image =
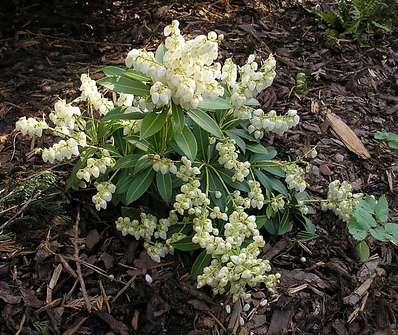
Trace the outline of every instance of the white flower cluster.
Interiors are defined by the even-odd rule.
[[[215,293],[222,293],[230,286],[229,292],[235,300],[239,298],[247,298],[246,285],[255,286],[261,282],[265,283],[271,291],[278,282],[279,277],[274,275],[265,275],[271,270],[268,261],[257,258],[265,243],[257,228],[255,216],[246,214],[243,207],[237,207],[229,216],[221,211],[219,207],[209,208],[210,201],[205,193],[201,192],[199,180],[195,178],[195,174],[190,174],[185,183],[181,187],[181,193],[176,196],[175,208],[182,216],[186,211],[193,216],[192,221],[194,233],[191,241],[198,244],[208,252],[213,258],[211,265],[205,268],[204,273],[198,277],[198,287],[205,285],[210,285]],[[247,199],[238,195],[249,208],[253,199],[253,206],[261,205],[262,199],[260,185],[253,181],[251,185],[251,194]],[[221,232],[212,224],[215,219],[226,221],[223,236],[219,236]],[[250,238],[254,239],[246,248],[241,248],[244,241]],[[182,164],[180,169],[186,165]]]
[[[96,208],[98,212],[102,209],[106,209],[107,207],[107,202],[111,201],[112,199],[112,195],[116,190],[116,186],[110,182],[106,181],[107,182],[95,183],[95,186],[98,192],[94,195],[93,194],[92,200]]]
[[[231,194],[235,205],[238,206],[240,206],[247,209],[251,207],[251,199],[248,197],[246,197],[246,198],[242,196],[240,191],[238,190],[236,190]]]
[[[278,211],[283,209],[285,205],[285,202],[283,198],[283,195],[278,195],[271,198],[270,206],[274,212],[278,212]]]
[[[116,224],[116,228],[121,231],[123,236],[126,236],[128,234],[134,236],[137,240],[141,238],[145,240],[150,240],[156,228],[157,224],[157,218],[150,214],[140,213],[140,220],[136,219],[132,220],[128,217],[121,217],[117,219]]]
[[[244,212],[243,208],[239,208],[235,211],[233,211],[229,217],[229,222],[225,224],[224,229],[225,227],[224,236],[226,237],[226,241],[232,245],[240,247],[244,240],[249,237],[255,236],[259,236],[259,232],[256,225],[256,217],[253,215],[249,216],[248,214]]]
[[[65,159],[70,160],[74,156],[79,156],[79,152],[78,143],[75,139],[71,138],[67,140],[62,140],[57,143],[55,143],[52,147],[43,149],[42,152],[42,158],[44,162],[48,162],[52,164],[56,161],[62,161]]]
[[[305,172],[303,168],[294,163],[287,163],[283,165],[283,168],[286,174],[285,181],[286,182],[289,189],[293,189],[297,191],[298,192],[302,192],[306,189],[307,185],[307,184],[304,178],[305,176]]]
[[[231,88],[231,101],[234,106],[239,107],[244,105],[249,98],[253,98],[266,88],[271,86],[276,74],[275,70],[276,62],[272,54],[270,54],[268,58],[262,64],[260,70],[257,62],[255,62],[255,55],[251,55],[249,56],[246,64],[239,68],[231,59],[227,59],[222,69],[221,80]],[[239,71],[239,81],[237,81],[237,74]]]
[[[237,180],[241,182],[249,175],[250,171],[250,164],[248,161],[242,162],[238,160],[238,151],[235,145],[235,140],[228,138],[224,142],[220,142],[216,144],[216,149],[219,153],[219,157],[218,162],[226,168],[226,169],[233,170],[234,174],[232,177],[233,181]]]
[[[173,161],[171,159],[165,158],[161,158],[159,154],[154,154],[152,162],[153,162],[152,167],[157,173],[159,171],[164,175],[168,173],[176,174],[177,172],[177,168]]]
[[[191,40],[185,40],[180,31],[178,21],[174,20],[171,25],[165,27],[164,32],[165,38],[165,52],[163,58],[163,64],[157,61],[153,52],[148,52],[142,49],[140,50],[134,49],[130,51],[126,59],[126,66],[131,67],[150,77],[154,83],[150,90],[152,101],[155,105],[160,106],[167,105],[171,98],[174,103],[178,104],[186,108],[196,108],[202,100],[206,97],[211,99],[223,95],[224,90],[217,80],[221,75],[221,65],[213,62],[218,58],[218,38],[216,33],[210,32],[207,37],[203,35],[198,36]]]
[[[55,126],[55,130],[60,133],[68,136],[72,135],[72,131],[76,130],[78,128],[76,122],[77,118],[82,124],[83,127],[85,124],[84,120],[81,117],[81,113],[79,107],[73,106],[71,104],[67,104],[65,100],[60,100],[55,103],[54,107],[54,111],[49,114],[49,119],[53,122]]]
[[[152,100],[152,101],[156,107],[161,107],[166,105],[169,104],[171,97],[171,90],[165,85],[161,82],[158,81],[153,84],[150,89],[150,93]]]
[[[116,102],[116,106],[125,107],[130,107],[133,105],[134,99],[134,95],[130,94],[128,94],[120,93],[118,98]]]
[[[218,206],[217,206],[213,208],[210,213],[210,218],[214,220],[215,219],[219,219],[225,221],[229,220],[228,219],[228,215],[227,214],[222,212]]]
[[[90,182],[91,177],[98,178],[100,174],[104,174],[108,167],[114,166],[115,160],[109,156],[109,152],[106,150],[102,150],[103,157],[99,158],[91,158],[87,159],[86,167],[78,170],[76,175],[78,179],[84,179],[86,182]]]
[[[127,136],[139,132],[141,124],[141,120],[120,120],[120,121],[123,126],[123,136]]]
[[[108,114],[108,111],[114,108],[113,102],[102,96],[98,89],[95,81],[90,78],[87,74],[82,74],[80,80],[81,78],[81,83],[80,90],[81,92],[80,101],[86,101],[93,106],[94,109],[98,111],[102,115]]]
[[[246,286],[253,287],[263,282],[272,293],[280,278],[280,274],[265,274],[271,270],[269,261],[257,258],[259,254],[259,249],[265,244],[261,237],[257,236],[251,244],[247,248],[243,248],[239,254],[234,254],[230,255],[228,260],[224,262],[218,258],[213,259],[210,265],[204,269],[203,274],[198,276],[198,288],[207,285],[212,287],[215,294],[224,293],[229,285],[229,292],[232,296],[234,301],[240,298],[249,299],[251,295],[246,292]]]
[[[144,246],[148,254],[154,261],[159,262],[161,258],[174,251],[172,244],[187,236],[179,232],[172,234],[168,239],[167,236],[170,226],[178,224],[178,219],[176,214],[174,211],[170,211],[169,217],[157,220],[157,218],[150,214],[140,213],[140,219],[131,219],[127,217],[120,217],[116,222],[116,228],[121,231],[123,236],[130,235],[134,236],[137,240],[141,238],[144,240]],[[152,238],[158,239],[153,241]]]
[[[250,124],[248,128],[249,133],[254,133],[255,138],[260,139],[263,137],[265,132],[272,132],[281,135],[288,130],[293,127],[297,126],[300,119],[298,115],[296,110],[289,110],[286,115],[277,115],[275,110],[273,110],[266,114],[262,109],[253,110],[252,117],[250,120]]]
[[[177,178],[181,179],[181,180],[186,182],[193,179],[194,178],[201,173],[198,167],[196,167],[192,166],[192,162],[186,157],[184,155],[181,159],[181,164],[176,174]]]
[[[206,194],[201,191],[199,187],[200,187],[200,180],[195,179],[186,183],[181,186],[181,193],[176,195],[176,200],[174,204],[174,208],[179,214],[183,215],[184,211],[188,211],[188,214],[195,214],[195,207],[208,206],[210,203],[210,199],[207,198]]]
[[[38,121],[34,118],[31,118],[21,117],[16,123],[15,127],[17,131],[21,131],[22,135],[27,135],[30,137],[41,137],[43,133],[43,130],[48,129],[48,127],[47,123],[43,120]]]
[[[261,209],[264,205],[264,196],[262,192],[260,183],[254,180],[250,180],[249,179],[248,184],[250,188],[250,192],[248,194],[249,199],[250,199],[252,209],[253,208]]]
[[[352,194],[352,187],[350,183],[346,181],[340,182],[339,180],[335,180],[329,184],[327,197],[326,201],[322,202],[322,210],[331,210],[339,217],[346,222],[351,216],[353,210],[363,196],[363,193]]]

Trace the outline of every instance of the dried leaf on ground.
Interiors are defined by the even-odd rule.
[[[349,150],[353,152],[363,159],[368,159],[371,157],[369,152],[358,137],[350,127],[336,115],[327,111],[326,118],[332,128],[336,133],[341,140],[342,140]]]

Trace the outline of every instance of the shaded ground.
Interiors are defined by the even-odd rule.
[[[398,37],[396,32],[386,37],[376,35],[366,47],[360,47],[345,35],[340,49],[330,48],[325,38],[323,27],[301,7],[265,12],[250,5],[256,1],[236,2],[232,1],[136,2],[91,2],[87,5],[66,4],[60,1],[36,3],[14,1],[20,5],[16,11],[11,4],[1,13],[0,56],[0,173],[5,189],[2,196],[14,189],[16,180],[22,180],[49,168],[30,153],[30,144],[10,134],[17,118],[24,115],[39,115],[49,112],[58,97],[75,98],[80,74],[103,64],[122,63],[127,51],[133,47],[151,47],[160,39],[164,25],[173,19],[179,19],[184,33],[195,35],[212,29],[227,36],[221,48],[224,56],[233,56],[241,63],[253,50],[262,57],[272,51],[278,59],[278,75],[273,86],[260,97],[264,109],[274,109],[281,112],[293,107],[299,111],[302,123],[286,137],[268,139],[285,157],[297,155],[310,145],[317,144],[319,153],[308,176],[314,195],[324,195],[326,184],[335,179],[352,181],[357,191],[378,195],[385,193],[389,199],[394,223],[398,221],[397,155],[372,137],[377,130],[398,132]],[[398,303],[398,272],[396,247],[373,243],[371,261],[361,266],[354,258],[353,245],[343,224],[330,215],[317,217],[318,238],[309,242],[295,240],[298,224],[287,237],[268,237],[264,255],[282,275],[283,280],[277,301],[267,309],[257,305],[264,294],[259,291],[254,294],[258,314],[244,313],[245,326],[238,329],[240,306],[234,305],[232,315],[226,314],[220,303],[205,290],[196,290],[194,282],[188,275],[191,258],[186,255],[178,255],[159,265],[148,260],[138,242],[120,236],[113,228],[116,209],[98,217],[90,202],[87,192],[62,196],[62,182],[68,167],[61,164],[53,169],[58,177],[50,191],[56,195],[44,206],[34,201],[35,193],[18,200],[20,205],[2,214],[1,222],[12,221],[0,237],[0,334],[129,334],[225,334],[235,332],[241,334],[279,334],[286,330],[293,334],[392,334],[397,327]],[[329,110],[338,115],[356,132],[371,154],[371,159],[363,160],[347,149],[325,122],[325,113]],[[294,88],[297,71],[307,72],[309,92],[297,95]],[[151,273],[153,284],[147,284],[142,276]],[[82,295],[81,277],[88,295]],[[30,207],[20,206],[34,197]]]

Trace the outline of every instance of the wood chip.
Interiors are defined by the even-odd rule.
[[[131,321],[131,325],[134,331],[137,331],[138,329],[139,316],[139,312],[138,310],[134,310],[133,316]]]
[[[370,154],[361,141],[351,128],[336,115],[330,112],[327,112],[326,119],[332,128],[339,137],[344,143],[348,149],[356,154],[363,159],[368,159],[371,157]]]

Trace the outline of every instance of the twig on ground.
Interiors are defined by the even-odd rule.
[[[136,278],[136,276],[133,276],[126,284],[117,294],[112,300],[111,302],[114,303],[125,291],[129,288]]]
[[[80,207],[78,207],[75,224],[74,229],[74,234],[75,236],[73,240],[73,243],[75,250],[74,256],[76,260],[79,260],[79,261],[76,261],[76,270],[80,284],[82,291],[83,296],[86,306],[87,310],[90,311],[91,309],[91,305],[87,292],[84,280],[82,274],[80,262],[79,252],[78,240],[79,236],[80,211]]]
[[[19,326],[18,331],[14,334],[18,335],[22,332],[24,324],[26,320],[26,314],[24,313],[22,317],[22,319]]]

